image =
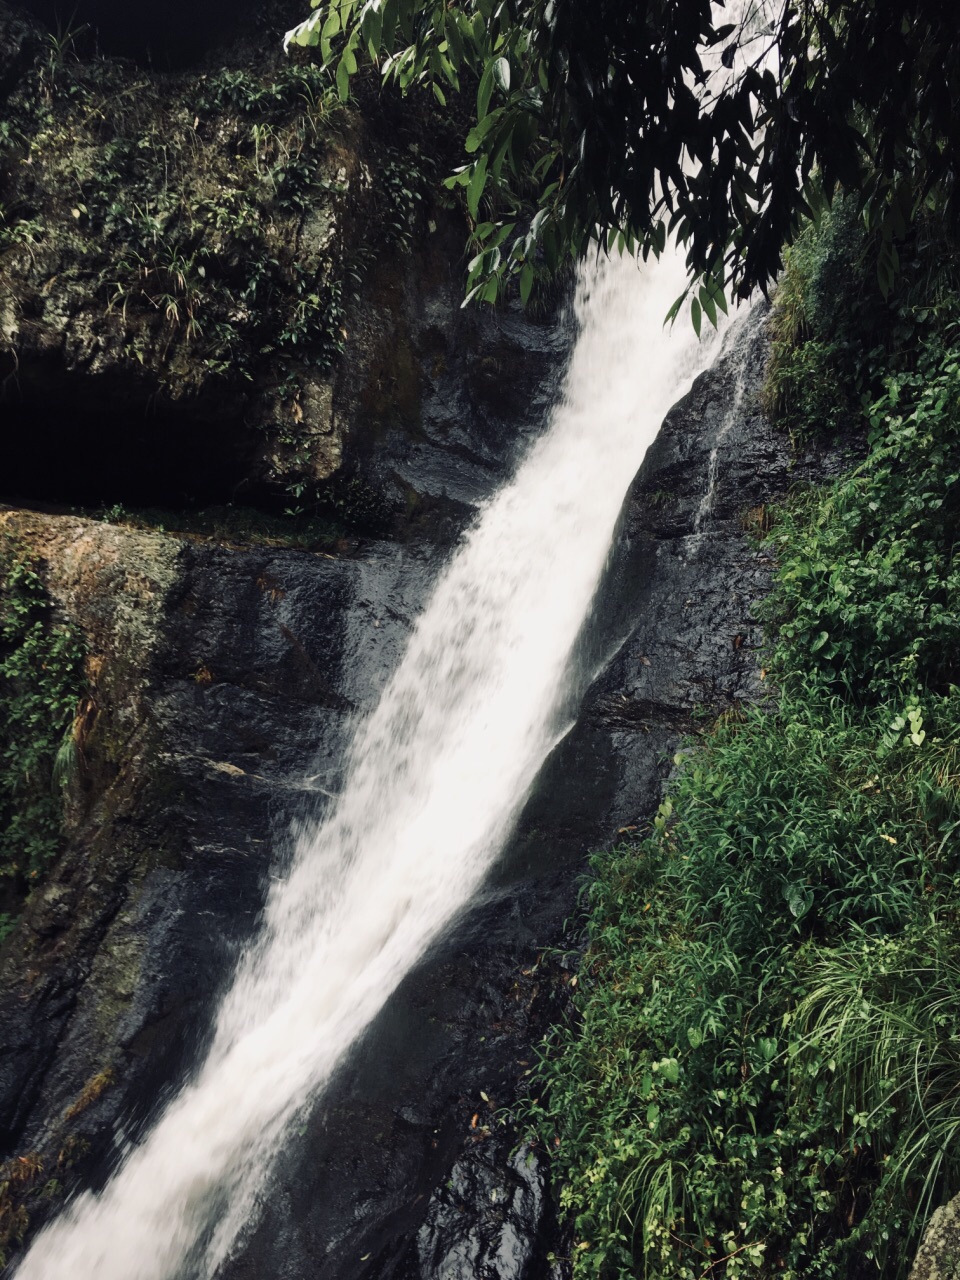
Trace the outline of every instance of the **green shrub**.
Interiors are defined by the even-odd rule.
[[[797,441],[841,432],[855,424],[858,409],[860,353],[878,342],[876,331],[884,325],[888,308],[879,295],[874,272],[869,267],[865,233],[852,202],[844,199],[823,215],[820,228],[808,227],[787,252],[787,269],[778,287],[772,322],[772,346],[764,396],[768,411]]]
[[[774,608],[781,638],[791,643],[786,669],[813,667],[832,687],[845,687],[857,701],[885,699],[918,706],[924,690],[944,694],[960,673],[960,570],[954,559],[954,542],[960,498],[960,324],[949,325],[942,340],[928,343],[915,371],[889,377],[883,396],[869,409],[871,451],[863,464],[835,484],[785,509],[773,538],[780,562]]]
[[[589,900],[589,940],[576,1000],[580,1022],[559,1029],[542,1062],[544,1094],[531,1112],[554,1157],[577,1236],[577,1276],[628,1277],[643,1267],[658,1276],[685,1280],[721,1266],[726,1277],[763,1267],[789,1278],[844,1276],[851,1248],[900,1260],[931,1197],[958,1186],[960,1151],[944,1141],[960,1122],[960,951],[954,835],[960,823],[960,697],[943,709],[946,736],[884,752],[885,716],[853,714],[837,699],[824,703],[810,690],[774,710],[752,710],[741,723],[722,725],[682,768],[652,837],[596,858]]]

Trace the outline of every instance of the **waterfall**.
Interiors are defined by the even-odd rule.
[[[579,331],[563,390],[546,430],[530,447],[513,480],[487,503],[439,578],[378,705],[356,728],[341,792],[320,826],[299,829],[291,867],[271,888],[259,934],[250,944],[217,1017],[212,1046],[203,1063],[99,1193],[83,1193],[39,1235],[17,1272],[18,1280],[167,1280],[213,1276],[250,1220],[291,1122],[310,1103],[410,969],[474,897],[499,854],[544,758],[561,734],[576,644],[606,560],[624,494],[669,405],[686,389],[700,355],[684,321],[671,334],[662,318],[685,284],[682,255],[670,253],[639,271],[632,261],[614,261],[582,274],[576,301]]]

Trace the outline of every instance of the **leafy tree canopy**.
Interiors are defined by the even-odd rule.
[[[468,296],[491,301],[514,275],[525,301],[537,276],[596,246],[659,255],[671,233],[686,247],[696,325],[702,310],[712,319],[729,291],[741,297],[775,279],[783,251],[806,218],[816,218],[838,191],[855,192],[868,225],[878,230],[880,285],[887,293],[897,268],[896,242],[924,207],[935,207],[955,224],[958,211],[956,172],[960,126],[960,25],[953,0],[726,0],[458,0],[311,0],[317,11],[287,34],[287,45],[317,46],[346,100],[352,78],[365,61],[378,65],[385,82],[430,91],[443,106],[451,93],[475,95],[475,114],[465,139],[466,161],[446,182],[464,191],[476,251],[469,266]]]

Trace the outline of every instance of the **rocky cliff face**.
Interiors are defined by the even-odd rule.
[[[220,68],[161,73],[60,47],[23,15],[0,7],[0,96],[5,97],[0,264],[10,465],[4,477],[4,529],[39,560],[54,607],[87,637],[87,690],[79,736],[80,766],[67,789],[65,850],[0,953],[0,1113],[11,1184],[0,1207],[11,1235],[36,1229],[73,1185],[98,1185],[116,1159],[115,1133],[134,1138],[199,1058],[214,1005],[255,922],[294,815],[322,809],[337,788],[350,723],[375,701],[452,538],[505,473],[548,406],[571,335],[560,320],[460,310],[462,222],[431,199],[416,131],[334,109],[315,74],[239,43]],[[587,680],[577,722],[548,760],[488,894],[406,982],[293,1137],[273,1177],[262,1215],[226,1272],[230,1278],[532,1280],[562,1271],[541,1153],[521,1148],[493,1114],[517,1095],[571,973],[549,951],[563,945],[584,853],[650,815],[681,739],[705,717],[759,694],[757,604],[771,566],[751,535],[769,503],[815,464],[796,467],[758,408],[767,341],[758,309],[669,419],[630,491],[605,583],[582,640]],[[178,509],[217,500],[296,506],[309,497],[340,523],[323,543],[301,551],[235,532],[230,540],[178,533]],[[90,519],[77,506],[163,504],[168,514],[127,524]]]
[[[0,1109],[9,1154],[42,1160],[45,1169],[24,1190],[39,1192],[55,1168],[57,1185],[101,1180],[114,1160],[113,1132],[135,1135],[196,1059],[240,942],[250,934],[293,814],[322,807],[336,788],[349,722],[375,700],[444,552],[433,545],[368,540],[336,554],[238,546],[10,509],[4,523],[43,559],[50,595],[88,637],[91,709],[83,736],[83,770],[69,797],[67,851],[44,887],[33,894],[3,956]],[[547,1272],[551,1221],[537,1152],[513,1155],[491,1112],[514,1098],[569,974],[540,954],[562,942],[583,853],[650,814],[680,739],[705,716],[758,692],[756,602],[764,592],[770,565],[748,530],[794,478],[786,445],[764,423],[757,400],[766,347],[760,311],[743,326],[728,352],[671,414],[631,490],[609,572],[583,643],[599,667],[576,724],[547,763],[488,897],[406,982],[286,1150],[260,1220],[227,1274],[237,1277],[534,1277]],[[26,1197],[32,1227],[54,1209],[58,1198]]]
[[[57,35],[18,10],[0,5],[0,381],[8,430],[1,496],[85,505],[163,506],[239,502],[298,509],[320,503],[345,525],[382,533],[421,519],[453,521],[503,473],[520,423],[538,420],[544,368],[557,354],[556,327],[460,308],[464,221],[457,209],[438,203],[437,172],[448,146],[441,123],[421,107],[407,112],[366,84],[363,110],[341,106],[326,71],[281,52],[281,34],[298,9],[280,2],[227,28],[215,63],[169,73],[97,55],[92,32],[82,24]]]

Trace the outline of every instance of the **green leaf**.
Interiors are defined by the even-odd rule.
[[[664,325],[670,325],[675,321],[686,299],[687,294],[683,293],[671,305],[664,319]]]
[[[300,47],[315,47],[320,41],[320,15],[313,15],[285,33],[284,47],[294,44]]]
[[[392,52],[394,45],[398,19],[399,0],[384,0],[382,8],[382,18],[380,40],[381,47],[386,54]]]
[[[482,121],[469,131],[465,143],[465,150],[469,153],[475,153],[481,145],[484,139],[503,116],[503,108],[498,108],[488,113]]]
[[[524,307],[527,305],[532,289],[534,281],[534,270],[531,262],[525,262],[520,272],[519,279],[519,286],[521,302]]]
[[[381,8],[368,3],[364,8],[360,25],[362,38],[366,45],[370,58],[375,61],[379,55],[383,23],[383,14]]]
[[[480,79],[477,96],[477,116],[478,124],[483,121],[487,114],[494,85],[494,62],[488,62]]]
[[[467,203],[470,214],[475,221],[478,216],[479,204],[485,187],[487,172],[487,158],[484,154],[475,164],[467,189]]]
[[[444,33],[448,42],[454,64],[458,66],[462,65],[465,59],[465,52],[462,35],[459,24],[460,15],[456,11],[444,13]]]
[[[336,9],[332,9],[323,25],[321,33],[321,39],[327,43],[340,33],[340,18],[339,13]]]
[[[699,291],[699,299],[704,313],[715,330],[717,326],[717,311],[715,303],[711,295],[705,287],[701,287]]]
[[[804,884],[794,884],[783,887],[782,894],[792,916],[798,920],[807,914],[813,904],[814,896],[812,889]]]
[[[336,74],[336,83],[339,100],[345,103],[349,97],[349,75],[345,58],[341,58],[338,64]]]

